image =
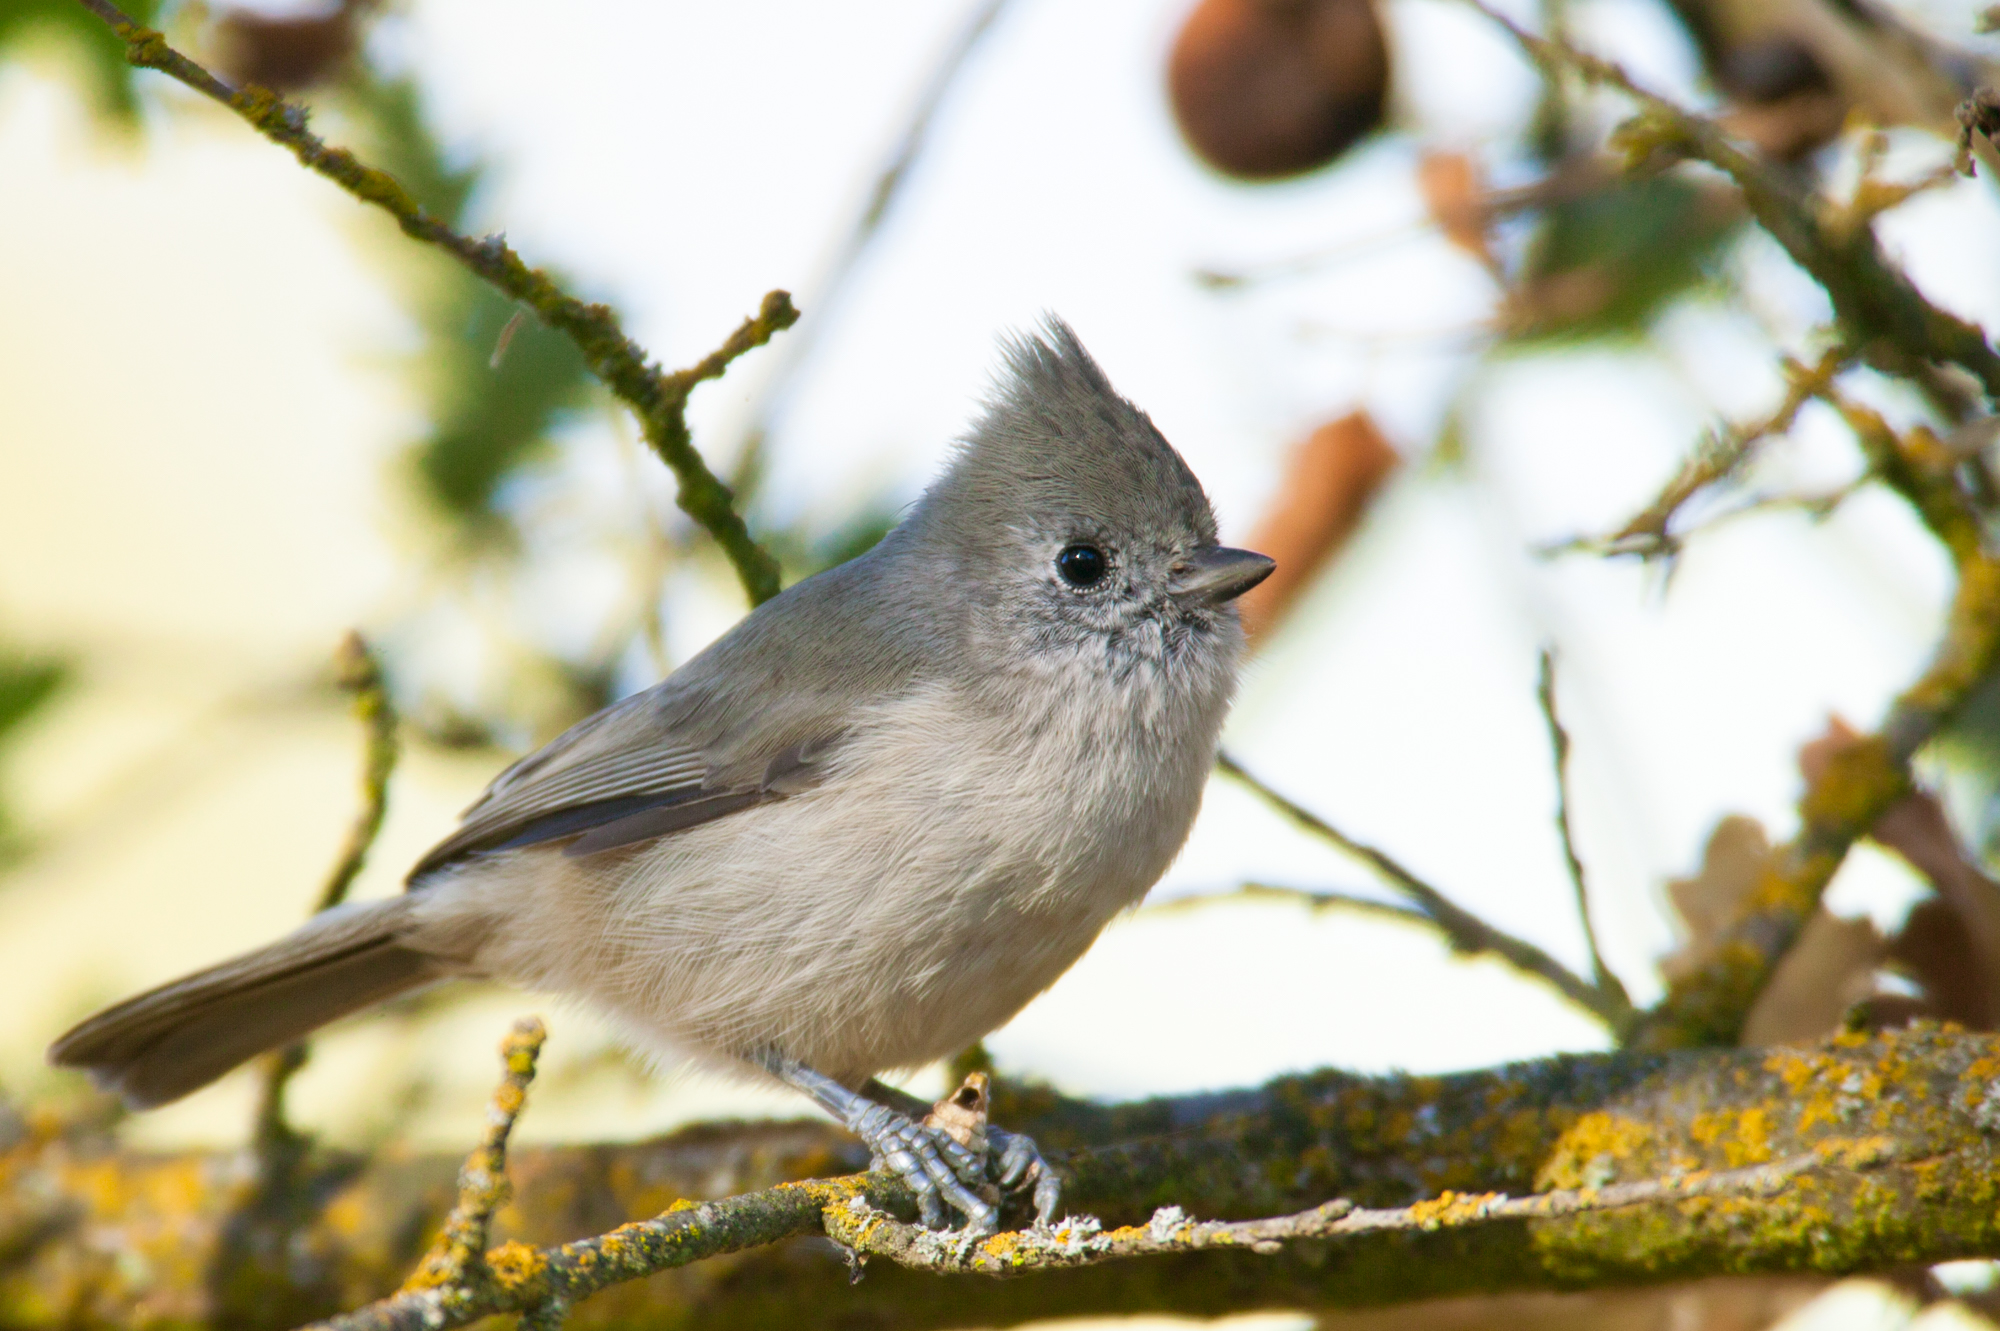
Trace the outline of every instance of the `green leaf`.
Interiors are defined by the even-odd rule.
[[[136,123],[138,107],[136,83],[142,72],[126,62],[123,44],[100,19],[73,0],[0,0],[0,59],[32,37],[55,32],[83,57],[83,68],[93,101],[102,112],[128,125]],[[130,0],[120,6],[136,21],[149,25],[155,21],[161,0]]]
[[[1648,179],[1620,181],[1577,198],[1559,201],[1547,209],[1528,253],[1521,279],[1511,297],[1515,338],[1525,341],[1576,340],[1637,337],[1670,300],[1719,281],[1716,261],[1748,218],[1733,192],[1667,176]]]

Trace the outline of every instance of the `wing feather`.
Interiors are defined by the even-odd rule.
[[[583,855],[668,835],[771,799],[782,798],[816,785],[837,734],[788,745],[752,768],[749,779],[717,785],[712,761],[665,722],[653,693],[630,698],[578,724],[544,748],[509,766],[462,816],[460,828],[421,859],[408,877],[411,884],[450,863],[470,855],[571,838],[568,854]]]

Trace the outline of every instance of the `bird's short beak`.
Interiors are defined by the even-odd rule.
[[[1179,600],[1193,604],[1211,606],[1223,604],[1246,592],[1269,576],[1276,566],[1275,561],[1261,553],[1225,547],[1212,547],[1192,552],[1176,563],[1169,586],[1170,593]]]

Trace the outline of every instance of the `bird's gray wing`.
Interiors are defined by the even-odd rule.
[[[788,743],[748,769],[740,759],[728,764],[738,777],[718,782],[712,758],[671,725],[653,692],[636,695],[589,718],[504,771],[464,814],[459,829],[425,856],[408,875],[413,886],[431,872],[469,855],[573,838],[565,853],[582,856],[662,836],[811,787],[839,736],[831,732]]]

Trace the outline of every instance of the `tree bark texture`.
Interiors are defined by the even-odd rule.
[[[831,1242],[814,1238],[710,1260],[607,1291],[573,1310],[575,1325],[665,1328],[951,1327],[1090,1313],[1168,1311],[1202,1316],[1262,1308],[1341,1309],[1476,1293],[1618,1287],[1703,1276],[1784,1272],[1836,1274],[2000,1252],[2000,1039],[1931,1026],[1801,1048],[1565,1057],[1452,1076],[1365,1078],[1323,1071],[1237,1092],[1096,1107],[1032,1089],[1002,1093],[996,1113],[1066,1155],[1069,1209],[1129,1224],[1168,1204],[1204,1218],[1248,1218],[1300,1210],[1337,1196],[1372,1206],[1400,1205],[1446,1191],[1523,1194],[1732,1168],[1812,1152],[1821,1162],[1774,1196],[1697,1198],[1562,1219],[1294,1244],[1278,1255],[1203,1253],[1001,1279],[908,1272],[877,1259],[857,1285]],[[242,1152],[147,1155],[122,1151],[105,1131],[34,1112],[16,1121],[0,1166],[0,1320],[15,1327],[284,1327],[362,1304],[397,1287],[435,1233],[454,1196],[455,1157],[311,1151],[289,1161]],[[497,1238],[544,1245],[601,1232],[690,1198],[715,1198],[862,1166],[859,1148],[829,1126],[786,1123],[701,1126],[640,1144],[521,1149],[513,1159],[514,1200],[499,1213]]]

